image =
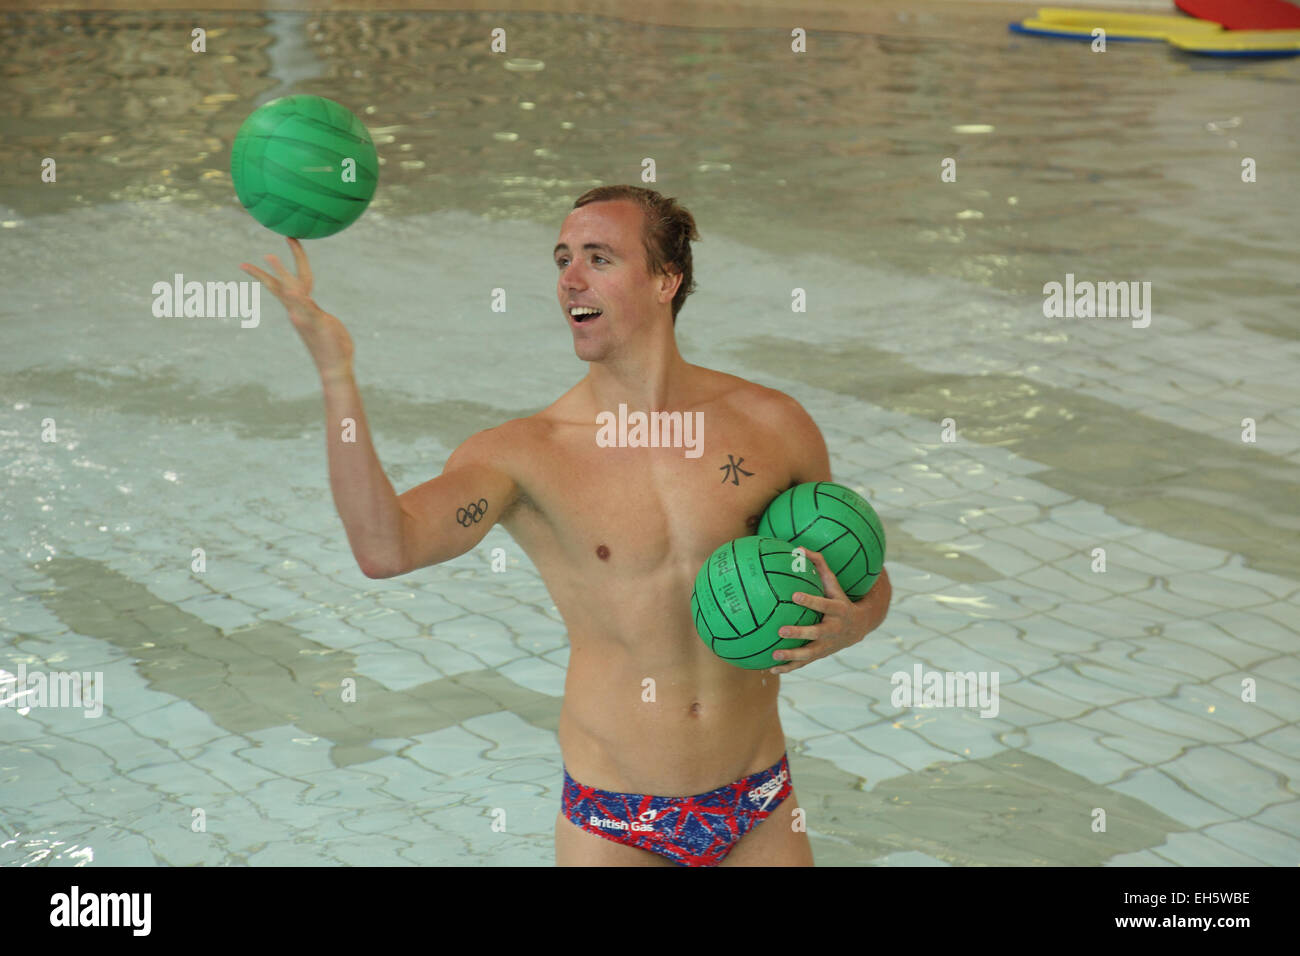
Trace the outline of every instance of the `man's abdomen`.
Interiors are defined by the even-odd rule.
[[[559,735],[565,765],[576,781],[605,790],[664,796],[688,796],[706,792],[766,768],[779,760],[785,749],[777,708],[778,677],[763,672],[743,671],[719,661],[692,635],[695,645],[644,648],[639,654],[613,640],[585,640],[571,634],[571,650]]]

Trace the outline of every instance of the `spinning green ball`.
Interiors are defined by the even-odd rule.
[[[354,114],[336,102],[319,96],[295,95],[272,100],[254,111],[241,126],[232,145],[231,174],[239,201],[258,222],[279,234],[300,239],[320,238],[337,233],[355,221],[370,203],[378,182],[378,158],[368,130]]]
[[[773,659],[772,651],[803,646],[807,641],[779,637],[779,629],[784,626],[810,626],[820,622],[823,615],[790,600],[796,591],[823,598],[824,592],[814,565],[804,557],[795,558],[791,543],[768,537],[751,536],[734,539],[716,550],[698,571],[691,600],[691,612],[698,635],[713,652],[727,662],[744,669],[765,669],[787,663]]]
[[[771,536],[821,554],[849,599],[855,601],[869,592],[883,567],[885,552],[885,533],[879,517],[865,498],[845,486],[832,482],[807,482],[783,492],[771,502],[760,519],[755,533]]]

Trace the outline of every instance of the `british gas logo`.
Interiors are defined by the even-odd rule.
[[[626,821],[599,817],[591,815],[588,821],[590,826],[600,829],[615,830],[625,830],[630,832],[643,833],[654,832],[655,828],[646,818],[646,813],[639,816],[637,821]],[[651,821],[657,811],[648,811]]]

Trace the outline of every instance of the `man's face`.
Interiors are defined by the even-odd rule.
[[[628,199],[590,203],[574,210],[565,218],[554,255],[558,273],[557,296],[573,334],[576,354],[585,361],[600,361],[659,321],[666,306],[671,317],[671,301],[681,277],[675,276],[670,280],[649,274],[642,239],[643,214],[639,206]],[[580,305],[602,310],[599,316],[573,316],[570,309]]]

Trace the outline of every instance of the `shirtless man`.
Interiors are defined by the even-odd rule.
[[[818,553],[809,553],[827,596],[795,595],[798,601],[825,615],[819,625],[786,629],[809,644],[775,654],[786,663],[769,671],[740,669],[717,658],[696,635],[689,608],[695,574],[718,545],[752,533],[768,502],[793,484],[831,479],[827,449],[818,428],[797,401],[778,391],[683,361],[675,343],[674,318],[693,286],[689,239],[699,239],[690,213],[656,193],[636,187],[602,187],[581,197],[563,224],[555,250],[558,300],[579,357],[590,364],[588,374],[546,409],[472,435],[453,452],[439,476],[397,496],[374,451],[352,371],[353,344],[342,324],[311,301],[312,273],[300,243],[290,239],[298,276],[267,255],[277,277],[243,264],[281,300],[318,366],[325,396],[332,495],[361,570],[370,578],[389,578],[455,558],[478,545],[493,524],[500,521],[536,565],[567,627],[571,654],[558,730],[566,780],[554,838],[558,865],[813,865],[810,842],[792,814],[799,805],[791,784],[778,708],[778,675],[856,643],[885,619],[892,588],[883,569],[869,595],[851,603]],[[630,410],[703,412],[703,455],[689,458],[681,447],[602,447],[596,441],[598,413],[616,412],[622,403]],[[341,442],[339,422],[356,420],[356,443]],[[580,321],[571,311],[581,305],[602,311]]]

